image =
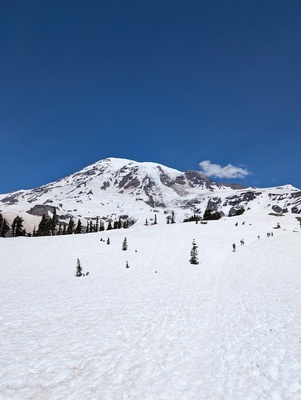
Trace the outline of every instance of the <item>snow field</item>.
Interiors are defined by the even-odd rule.
[[[93,399],[200,400],[251,400],[274,399],[301,400],[301,258],[300,245],[301,231],[295,219],[290,216],[279,218],[255,214],[209,222],[205,225],[191,223],[149,226],[134,226],[127,230],[106,231],[94,234],[53,237],[0,239],[0,263],[2,270],[0,293],[0,333],[1,341],[0,364],[0,398],[19,400]],[[198,246],[200,264],[195,266],[188,264],[193,237]],[[81,262],[84,272],[89,271],[89,276],[75,278],[77,257]],[[127,237],[128,251],[121,251],[123,238]],[[236,242],[237,252],[232,252],[232,242]],[[111,239],[110,246],[100,239]],[[240,246],[239,239],[244,239],[246,245]],[[273,229],[278,221],[282,229]],[[273,237],[267,238],[266,232],[273,232]],[[127,260],[131,268],[125,269]]]

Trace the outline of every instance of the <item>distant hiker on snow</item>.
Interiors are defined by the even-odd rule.
[[[237,251],[236,250],[236,246],[234,242],[232,245],[233,252]]]
[[[242,240],[244,239],[240,240],[240,244],[243,245],[244,245],[244,240]]]

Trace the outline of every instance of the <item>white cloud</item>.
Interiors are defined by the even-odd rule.
[[[214,164],[209,160],[205,160],[199,163],[199,164],[204,174],[210,177],[225,178],[245,178],[246,176],[251,174],[248,170],[243,168],[234,166],[231,164],[229,164],[223,167],[222,166],[218,164]]]

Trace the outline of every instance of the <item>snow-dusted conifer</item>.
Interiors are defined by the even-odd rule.
[[[80,262],[80,261],[78,258],[77,261],[76,276],[78,277],[82,276],[83,272],[82,274],[82,268]]]
[[[127,250],[128,246],[126,237],[125,236],[122,246],[122,250],[125,251]]]
[[[190,259],[190,263],[193,264],[199,264],[198,257],[198,253],[197,249],[198,247],[195,242],[195,239],[193,239],[191,252],[190,253],[191,258]]]

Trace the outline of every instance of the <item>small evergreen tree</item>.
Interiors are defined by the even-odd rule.
[[[191,264],[195,264],[193,265],[199,264],[198,257],[198,253],[197,249],[198,247],[195,242],[195,239],[193,239],[191,253],[190,251],[190,256],[191,256],[190,260],[189,260]]]
[[[82,233],[82,224],[80,219],[79,219],[76,227],[74,231],[75,234],[79,234]]]
[[[51,233],[52,225],[52,221],[43,214],[42,218],[39,224],[38,229],[36,233],[37,236],[49,236]]]
[[[6,219],[4,218],[1,230],[1,237],[5,237],[8,232],[10,231],[10,227]]]
[[[5,237],[8,232],[9,232],[10,228],[9,224],[8,223],[4,217],[3,217],[1,213],[0,214],[0,235],[1,237]]]
[[[72,234],[74,231],[75,223],[72,217],[70,217],[70,218],[67,229],[66,234]]]
[[[122,245],[122,250],[125,251],[126,251],[128,247],[127,240],[125,237]]]
[[[12,226],[12,236],[15,237],[21,236],[25,236],[25,231],[23,228],[23,221],[24,221],[22,217],[17,216],[13,221]]]
[[[112,230],[113,229],[112,226],[110,219],[107,227],[107,230]]]
[[[171,224],[174,224],[175,222],[175,215],[174,211],[172,211],[171,216],[171,221],[170,219]]]
[[[78,277],[82,276],[83,272],[82,274],[82,268],[80,262],[80,261],[78,258],[77,261],[76,276]]]

